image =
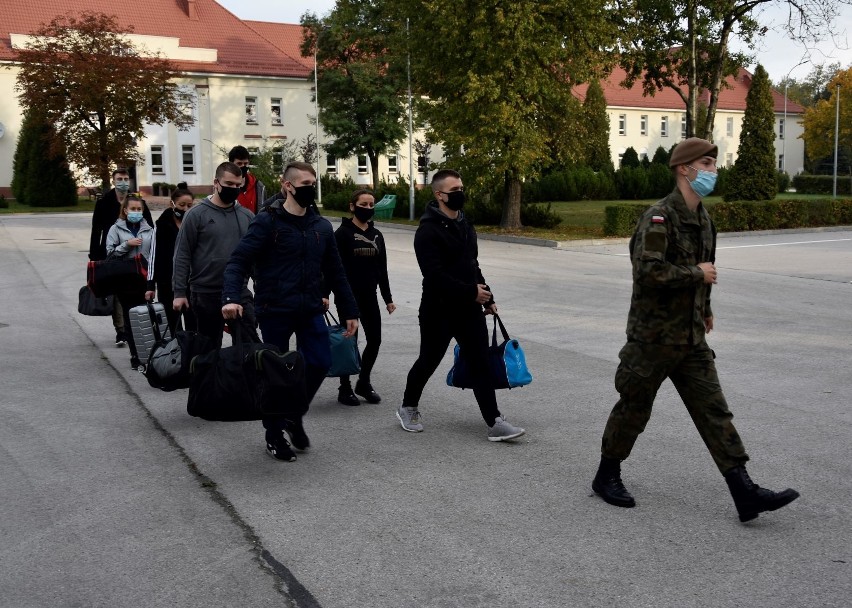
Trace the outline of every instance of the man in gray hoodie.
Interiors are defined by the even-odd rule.
[[[173,308],[177,311],[188,308],[194,311],[197,322],[197,331],[209,339],[216,348],[221,347],[224,325],[221,309],[222,288],[224,279],[224,270],[231,254],[245,233],[254,215],[236,202],[241,190],[243,179],[241,169],[231,162],[223,162],[216,169],[213,194],[191,208],[185,215],[176,240],[173,264],[173,287],[174,293]],[[244,310],[242,318],[243,326],[250,335],[255,335],[255,324],[252,295],[247,286],[243,284],[242,303]]]

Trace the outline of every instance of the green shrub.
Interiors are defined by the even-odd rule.
[[[830,195],[833,193],[834,183],[833,176],[800,174],[792,177],[792,184],[797,193],[810,194],[826,194]],[[848,195],[852,194],[851,185],[849,177],[842,177],[838,176],[837,185],[837,195]]]
[[[626,149],[622,156],[620,163],[620,168],[639,168],[641,165],[637,151],[631,146]]]
[[[559,215],[551,210],[551,204],[547,202],[547,206],[543,205],[529,204],[521,206],[521,223],[526,226],[550,229],[554,228],[561,223],[562,219]]]
[[[617,188],[619,200],[637,200],[648,198],[649,184],[648,174],[646,170],[640,166],[636,167],[625,166],[615,172],[615,183]]]
[[[748,230],[748,224],[749,214],[743,203],[739,202],[718,202],[708,211],[716,227],[719,232],[731,232]]]
[[[633,232],[636,226],[638,220],[647,208],[645,205],[632,205],[623,204],[619,205],[607,206],[605,210],[604,233],[607,236],[617,236],[621,237],[630,236]]]
[[[779,193],[783,193],[787,191],[790,187],[791,179],[789,175],[785,172],[779,170],[776,175],[777,185],[777,190]]]
[[[671,193],[675,185],[675,180],[673,175],[671,169],[664,165],[655,162],[650,164],[647,170],[648,186],[648,197],[661,199]]]
[[[5,195],[1,194],[0,195],[0,208],[4,209],[9,208],[9,203],[6,199]]]
[[[777,207],[777,226],[780,228],[789,228],[802,227],[810,225],[809,218],[809,205],[800,201],[787,200],[781,201],[777,200],[774,202]],[[824,225],[831,225],[837,222],[831,222],[831,224],[821,224]]]

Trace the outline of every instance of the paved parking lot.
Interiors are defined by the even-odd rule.
[[[84,214],[0,216],[0,417],[0,539],[0,604],[4,606],[125,606],[522,607],[848,606],[852,594],[850,414],[852,335],[852,230],[743,236],[719,239],[719,283],[712,294],[717,328],[710,336],[723,386],[752,460],[748,468],[756,482],[772,488],[796,487],[803,496],[789,507],[740,525],[725,485],[669,383],[660,392],[651,421],[622,471],[639,507],[628,511],[608,506],[590,492],[603,425],[616,396],[612,381],[629,303],[630,271],[625,245],[542,247],[481,240],[480,261],[508,329],[522,343],[535,378],[530,386],[497,395],[503,414],[529,432],[515,444],[489,443],[472,393],[445,386],[450,354],[428,386],[421,405],[426,432],[404,434],[393,416],[416,352],[420,277],[413,254],[412,231],[385,228],[396,314],[385,318],[384,339],[373,382],[384,402],[352,409],[337,404],[334,379],[323,385],[305,422],[314,447],[292,464],[265,457],[260,423],[207,423],[185,415],[185,392],[157,392],[130,369],[127,349],[115,349],[110,319],[81,317],[76,311],[77,291],[83,284],[90,217]]]

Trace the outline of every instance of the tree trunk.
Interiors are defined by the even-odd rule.
[[[378,153],[372,150],[368,150],[367,155],[370,163],[372,175],[373,189],[374,193],[378,193],[379,183],[379,170],[378,172],[379,157]]]
[[[713,131],[715,120],[715,116],[718,104],[718,99],[722,84],[722,75],[724,71],[727,54],[727,46],[733,22],[729,19],[724,22],[718,46],[718,54],[715,60],[713,79],[711,84],[710,95],[707,111],[707,117],[704,126],[703,133],[698,136],[711,141],[712,141]]]
[[[688,16],[687,20],[688,38],[690,45],[690,53],[687,82],[688,90],[688,98],[686,116],[686,137],[690,137],[694,136],[697,113],[697,99],[698,95],[697,76],[696,37],[694,26],[696,7],[696,3],[691,1],[687,3]]]
[[[521,180],[506,171],[505,178],[505,184],[501,223],[501,228],[508,229],[518,229],[522,228],[520,213],[522,185]]]

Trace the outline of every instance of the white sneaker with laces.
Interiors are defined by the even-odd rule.
[[[396,413],[396,415],[403,429],[409,432],[423,432],[423,427],[420,414],[417,408],[400,406]]]

